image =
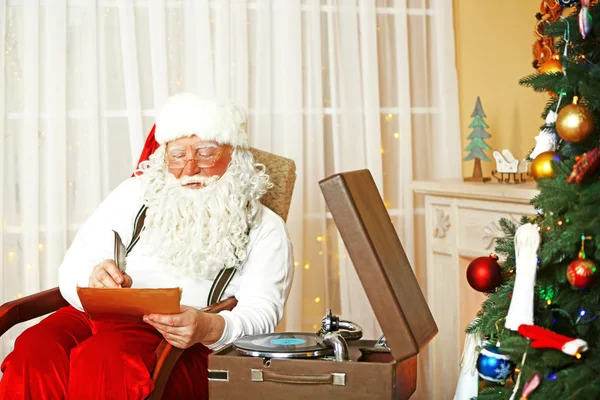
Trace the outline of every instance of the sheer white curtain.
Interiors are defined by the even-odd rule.
[[[317,181],[336,172],[370,168],[418,276],[422,276],[418,233],[421,222],[420,206],[411,189],[412,179],[460,178],[460,143],[451,2],[442,0],[118,0],[0,0],[0,27],[5,41],[0,40],[0,82],[5,96],[0,96],[0,188],[2,207],[0,300],[6,301],[57,285],[56,270],[76,231],[103,198],[132,171],[157,110],[168,96],[184,90],[230,98],[249,109],[252,146],[295,159],[299,173],[288,224],[294,245],[297,270],[282,329],[313,331],[328,308],[363,325],[367,337],[378,337],[379,328],[321,196]],[[3,336],[0,357],[7,353],[20,329]]]

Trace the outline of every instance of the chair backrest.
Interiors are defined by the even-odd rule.
[[[296,178],[296,169],[295,162],[290,159],[270,153],[253,148],[249,149],[254,157],[256,162],[265,165],[268,174],[273,187],[261,198],[261,203],[277,214],[286,222],[287,219]]]

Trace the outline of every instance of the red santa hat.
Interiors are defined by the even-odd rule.
[[[161,110],[156,120],[155,139],[161,145],[173,140],[187,136],[195,135],[206,141],[215,141],[221,144],[226,144],[236,147],[248,147],[248,137],[246,129],[247,122],[245,112],[229,101],[222,101],[212,98],[204,98],[192,93],[180,93],[169,98]]]
[[[138,162],[137,169],[141,162],[148,160],[149,158],[159,146],[169,141],[194,134],[205,140],[213,140],[223,144],[229,144],[235,147],[239,146],[244,147],[248,146],[248,138],[246,130],[247,123],[245,113],[231,102],[221,102],[215,99],[204,99],[197,95],[190,93],[181,93],[170,98],[162,109],[147,138]]]
[[[139,168],[140,163],[149,159],[149,158],[160,145],[158,143],[155,138],[155,133],[156,125],[153,125],[151,130],[146,139],[146,141],[136,168]]]

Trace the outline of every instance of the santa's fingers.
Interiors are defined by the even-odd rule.
[[[174,347],[181,349],[186,349],[192,346],[173,338],[166,336],[163,335],[166,341]]]
[[[114,282],[114,280],[107,274],[103,274],[99,276],[94,276],[90,277],[88,284],[89,287],[98,288],[119,288],[117,287],[121,286]]]
[[[195,344],[191,339],[191,337],[187,335],[182,335],[175,333],[167,332],[157,327],[155,327],[160,334],[164,337],[164,339],[172,345],[178,348],[185,349],[190,347]]]
[[[156,329],[162,334],[168,334],[174,337],[179,338],[183,340],[189,341],[193,335],[192,329],[186,326],[182,327],[175,326],[171,326],[155,322],[145,318],[145,321]]]

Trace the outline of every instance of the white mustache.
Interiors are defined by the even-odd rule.
[[[191,184],[200,184],[204,186],[207,186],[213,184],[217,182],[219,178],[218,176],[207,177],[201,176],[184,176],[179,179],[179,182],[182,187],[183,186]]]

